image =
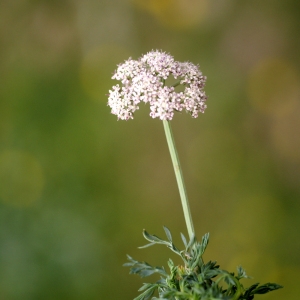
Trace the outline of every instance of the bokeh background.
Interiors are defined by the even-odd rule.
[[[250,1],[228,0],[72,0],[48,1],[2,0],[0,4],[0,300],[23,299],[132,299],[143,282],[149,281],[129,274],[128,268],[122,267],[127,254],[155,265],[165,265],[169,257],[180,262],[169,250],[159,246],[140,250],[136,248],[145,244],[142,228],[163,237],[163,224],[172,230],[176,244],[181,247],[180,232],[186,233],[180,201],[161,121],[150,118],[147,105],[141,107],[132,121],[118,121],[107,106],[107,94],[114,82],[111,77],[117,65],[131,56],[134,60],[153,49],[161,49],[172,54],[179,61],[190,61],[198,65],[207,77],[208,109],[197,120],[184,113],[175,115],[172,125],[184,173],[197,235],[209,232],[212,237],[204,259],[218,261],[222,268],[233,272],[240,263],[254,279],[244,280],[245,286],[260,282],[278,282],[285,288],[257,299],[299,299],[300,247],[299,229],[300,222],[300,5],[298,0],[254,0]]]

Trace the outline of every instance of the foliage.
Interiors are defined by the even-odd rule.
[[[163,267],[154,267],[145,262],[138,262],[128,255],[129,262],[123,265],[131,267],[130,274],[139,274],[142,278],[157,273],[161,275],[161,279],[154,283],[146,283],[138,290],[142,293],[133,300],[162,299],[181,300],[185,300],[189,299],[194,300],[230,300],[252,300],[256,294],[263,294],[283,287],[274,283],[268,283],[261,285],[257,283],[245,289],[239,281],[243,278],[248,278],[244,269],[240,265],[237,269],[237,275],[220,269],[215,261],[203,262],[202,256],[208,244],[209,238],[209,233],[205,234],[199,243],[194,236],[188,243],[183,233],[181,236],[185,249],[180,251],[172,242],[172,236],[168,228],[164,227],[165,232],[167,237],[167,241],[163,240],[156,236],[150,234],[144,230],[142,235],[151,243],[139,248],[148,247],[157,244],[161,244],[166,246],[181,257],[183,261],[183,265],[175,266],[170,258],[168,264],[170,271],[169,275]],[[158,293],[158,298],[152,297],[156,290]],[[226,288],[222,284],[224,281]]]

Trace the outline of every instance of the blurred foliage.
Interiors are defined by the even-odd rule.
[[[150,118],[148,108],[143,106],[132,121],[124,122],[118,121],[109,112],[106,95],[114,82],[110,79],[117,64],[131,56],[136,58],[153,49],[161,49],[172,54],[176,60],[198,63],[207,78],[208,110],[196,120],[185,114],[175,115],[173,129],[185,177],[197,235],[210,232],[211,240],[206,259],[216,259],[226,269],[234,269],[241,264],[258,282],[277,282],[285,287],[274,295],[266,295],[263,299],[298,299],[299,287],[296,282],[300,269],[299,215],[300,179],[300,38],[300,6],[297,0],[238,1],[150,0],[26,1],[2,0],[0,7],[0,299],[105,299],[118,298],[133,299],[141,282],[128,274],[128,270],[122,267],[128,252],[137,259],[149,257],[149,262],[164,265],[169,253],[163,249],[138,251],[136,247],[144,243],[140,234],[145,226],[152,232],[160,232],[161,226],[166,225],[174,232],[186,232],[175,180],[161,122]]]

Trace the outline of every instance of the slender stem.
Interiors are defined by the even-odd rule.
[[[180,165],[179,159],[176,148],[175,143],[172,132],[170,122],[167,120],[163,120],[164,127],[167,141],[174,169],[177,182],[183,209],[185,219],[189,236],[191,240],[195,235],[193,223],[188,200],[184,182],[182,171]]]
[[[232,278],[233,278],[236,284],[237,289],[232,299],[233,300],[238,300],[242,294],[241,285],[237,279],[233,276]]]
[[[224,278],[229,277],[235,282],[235,285],[237,289],[234,294],[232,300],[238,300],[239,298],[242,294],[242,288],[240,283],[236,277],[229,274],[225,274],[223,275],[216,280],[216,284],[217,284],[222,280],[224,280]]]

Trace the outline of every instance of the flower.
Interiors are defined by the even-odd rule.
[[[139,109],[138,103],[142,102],[150,104],[150,116],[153,118],[158,118],[162,120],[171,120],[174,115],[174,111],[181,111],[184,109],[191,114],[194,118],[198,117],[199,112],[204,113],[207,106],[205,104],[207,97],[203,89],[205,85],[206,79],[202,74],[198,66],[188,62],[178,62],[170,55],[164,52],[156,50],[148,53],[137,60],[130,58],[123,63],[119,65],[112,78],[121,81],[122,85],[116,84],[109,92],[108,105],[111,109],[111,113],[117,115],[118,119],[125,120],[133,119],[134,112]],[[171,86],[166,85],[166,80],[171,77],[179,81]],[[175,90],[177,86],[182,86],[184,90],[180,91]]]

